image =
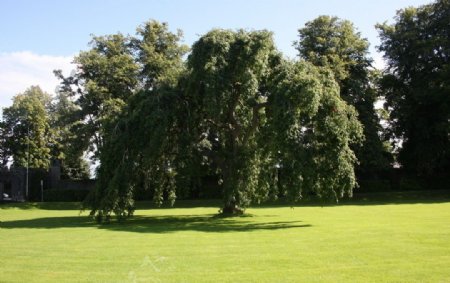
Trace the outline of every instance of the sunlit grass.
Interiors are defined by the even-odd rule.
[[[4,204],[0,206],[0,282],[250,282],[450,282],[450,198],[436,202],[406,202],[398,204],[362,203],[333,206],[314,206],[296,207],[270,206],[250,208],[244,217],[222,218],[216,216],[218,208],[212,202],[178,202],[182,208],[164,209],[139,209],[135,217],[123,224],[115,223],[100,226],[92,222],[84,213],[80,215],[75,204]]]

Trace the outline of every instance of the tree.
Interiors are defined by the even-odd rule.
[[[3,119],[0,125],[1,137],[0,141],[2,166],[6,166],[12,157],[14,166],[48,169],[51,159],[57,159],[62,161],[62,169],[63,177],[73,179],[89,179],[89,167],[83,156],[85,146],[78,141],[82,140],[74,135],[73,129],[77,126],[72,120],[75,116],[73,113],[79,110],[66,94],[59,92],[55,100],[37,86],[32,86],[23,93],[16,95],[12,106],[4,109]]]
[[[13,105],[3,109],[3,131],[6,136],[4,142],[6,150],[12,157],[14,166],[48,169],[50,163],[51,157],[52,144],[54,144],[53,135],[50,126],[47,110],[51,102],[51,96],[43,91],[37,86],[32,86],[23,93],[16,95],[13,99]]]
[[[224,204],[223,213],[238,213],[253,200],[262,200],[268,192],[267,171],[271,164],[268,154],[261,145],[259,133],[266,119],[264,109],[267,104],[268,94],[268,77],[271,71],[271,65],[280,59],[273,42],[271,33],[266,31],[251,32],[239,31],[213,30],[204,35],[194,44],[187,63],[189,72],[185,95],[192,109],[189,119],[190,127],[189,132],[193,134],[190,138],[192,148],[202,155],[208,164],[215,167],[215,171],[219,174],[223,189]]]
[[[7,137],[11,134],[8,132],[10,128],[3,120],[0,120],[0,169],[2,168],[6,168],[8,164],[9,160],[11,156],[10,148],[8,146],[8,141]]]
[[[355,184],[353,166],[355,159],[349,145],[361,138],[361,129],[353,107],[346,104],[339,96],[338,87],[328,70],[315,67],[305,62],[297,63],[286,62],[275,48],[271,33],[266,31],[248,31],[211,30],[194,44],[186,63],[187,68],[184,72],[181,64],[171,64],[171,69],[165,70],[173,75],[151,78],[145,80],[161,82],[134,94],[110,131],[102,153],[98,187],[87,203],[99,221],[108,220],[113,212],[120,219],[132,215],[134,209],[133,195],[138,186],[146,186],[154,191],[154,200],[161,204],[165,193],[170,201],[174,201],[176,189],[182,180],[188,178],[194,168],[205,168],[219,176],[224,192],[223,213],[240,214],[251,202],[264,200],[271,194],[277,195],[279,190],[277,179],[279,168],[283,169],[281,191],[295,201],[310,192],[322,197],[340,197],[346,193],[350,194]],[[177,62],[182,63],[181,52]]]
[[[293,63],[288,62],[275,72],[275,76],[271,80],[271,92],[267,109],[268,123],[266,139],[271,136],[271,151],[280,170],[278,185],[283,193],[291,200],[295,201],[310,195],[337,200],[345,195],[351,196],[356,183],[354,167],[357,158],[350,146],[361,142],[363,137],[362,126],[358,120],[355,108],[342,100],[339,94],[339,88],[334,78],[334,73],[325,68],[318,68],[304,61]]]
[[[377,78],[371,74],[371,59],[367,56],[369,44],[367,40],[362,38],[360,33],[356,31],[353,25],[350,21],[328,16],[321,16],[307,23],[305,27],[299,30],[300,40],[295,43],[301,58],[312,63],[317,66],[327,67],[331,69],[340,88],[340,96],[349,104],[354,106],[358,113],[358,117],[363,125],[365,140],[360,146],[356,145],[354,149],[360,164],[358,168],[360,172],[366,175],[373,175],[378,170],[388,167],[391,159],[389,153],[385,151],[379,134],[382,130],[378,116],[374,108],[374,103],[378,100],[375,84],[370,78]]]
[[[272,194],[277,194],[280,184],[282,194],[295,201],[309,192],[321,197],[333,196],[335,200],[346,192],[350,195],[355,184],[353,171],[354,155],[348,146],[360,139],[360,126],[353,108],[340,99],[334,79],[325,69],[320,69],[304,62],[296,63],[286,62],[275,48],[271,33],[266,31],[247,32],[242,30],[236,32],[224,30],[213,30],[202,37],[192,46],[192,52],[188,58],[188,82],[184,93],[191,110],[189,117],[191,138],[192,148],[202,155],[204,160],[215,169],[223,185],[224,202],[223,213],[239,213],[252,202],[265,200]],[[279,166],[283,179],[277,181]]]
[[[89,169],[89,165],[84,155],[85,152],[88,147],[88,139],[84,136],[76,136],[83,132],[79,129],[85,125],[79,120],[79,114],[81,110],[71,99],[69,94],[58,90],[49,111],[50,121],[50,125],[53,130],[54,138],[57,141],[52,149],[52,156],[60,160],[61,162],[61,172],[62,178],[77,180],[89,179],[90,175]]]
[[[390,123],[393,139],[403,142],[397,145],[399,149],[399,160],[403,167],[411,172],[427,175],[443,172],[448,172],[450,168],[450,141],[449,136],[450,120],[450,3],[446,0],[439,0],[433,3],[416,8],[409,8],[401,10],[397,13],[394,24],[390,25],[386,23],[377,25],[382,43],[379,48],[384,54],[388,67],[380,86],[386,99],[385,107],[390,111]]]
[[[94,158],[98,160],[104,141],[104,129],[107,125],[121,110],[128,98],[133,94],[133,90],[137,87],[138,82],[137,78],[139,66],[136,64],[131,46],[131,38],[118,33],[113,35],[97,37],[93,37],[91,44],[92,49],[88,51],[84,51],[74,58],[74,62],[78,67],[74,75],[64,78],[61,71],[56,71],[55,74],[61,81],[61,91],[67,93],[76,98],[75,104],[80,108],[76,113],[80,122],[76,135],[87,140]],[[81,140],[81,144],[86,144],[85,140]]]
[[[188,48],[180,43],[182,32],[173,33],[168,30],[167,24],[162,24],[155,21],[151,21],[138,28],[138,37],[132,38],[130,47],[137,56],[133,57],[134,64],[139,67],[138,72],[130,74],[136,81],[136,87],[127,100],[127,104],[121,109],[116,117],[103,127],[105,135],[104,151],[100,155],[101,164],[98,173],[98,183],[95,190],[87,199],[86,204],[91,210],[91,214],[96,216],[99,221],[107,221],[113,212],[120,218],[131,215],[134,209],[134,193],[140,187],[154,190],[154,200],[158,203],[162,202],[164,192],[167,192],[171,200],[175,199],[173,166],[174,160],[174,153],[177,149],[177,129],[174,124],[175,106],[178,99],[176,86],[184,68],[182,59]]]
[[[172,72],[173,68],[181,65],[179,58],[186,52],[188,48],[176,44],[182,36],[181,32],[173,33],[168,32],[167,24],[150,21],[137,28],[137,37],[125,36],[119,33],[111,35],[93,37],[90,50],[81,52],[74,61],[78,66],[77,72],[71,76],[65,78],[59,70],[54,73],[61,79],[61,91],[68,93],[77,98],[75,102],[79,109],[75,114],[78,115],[77,136],[83,137],[82,144],[89,144],[94,159],[99,159],[101,155],[101,150],[104,144],[108,127],[116,122],[115,119],[132,96],[142,90],[150,90],[155,87],[159,80],[176,80],[177,75]]]

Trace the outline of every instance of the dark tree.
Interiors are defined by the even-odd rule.
[[[400,10],[395,18],[395,23],[391,25],[385,24],[377,25],[382,43],[379,48],[384,54],[388,67],[381,83],[382,90],[386,100],[385,107],[390,111],[390,123],[393,139],[398,140],[397,145],[399,152],[398,158],[402,166],[412,172],[425,175],[442,172],[449,172],[450,168],[450,54],[450,2],[446,0],[440,0],[431,4],[419,7]]]

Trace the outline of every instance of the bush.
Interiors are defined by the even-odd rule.
[[[44,190],[44,201],[49,202],[80,202],[84,200],[90,191],[89,189],[51,189],[47,190]]]

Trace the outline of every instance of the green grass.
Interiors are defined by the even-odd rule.
[[[360,198],[344,205],[322,206],[309,204],[292,208],[288,206],[271,205],[249,208],[245,217],[221,218],[216,216],[217,211],[216,202],[178,202],[179,208],[146,209],[148,204],[142,203],[134,218],[123,224],[96,225],[84,213],[80,217],[77,204],[46,203],[42,204],[0,204],[0,282],[245,282],[450,282],[450,199],[448,195],[423,199],[405,196],[391,197],[389,201],[382,201],[378,198]]]

